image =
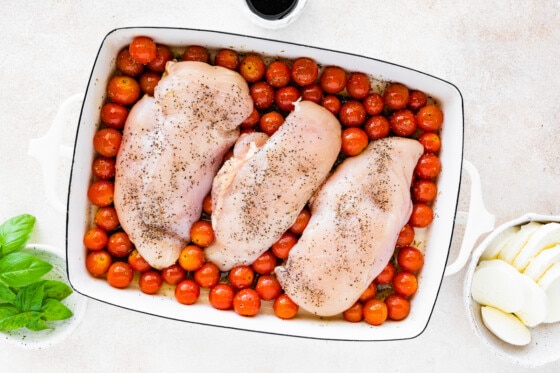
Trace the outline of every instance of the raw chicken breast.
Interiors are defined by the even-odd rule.
[[[239,74],[224,68],[211,66],[200,62],[169,62],[166,67],[167,73],[157,86],[153,97],[145,96],[132,108],[126,122],[121,146],[117,156],[114,203],[122,226],[142,256],[155,268],[163,268],[175,263],[183,246],[189,241],[191,224],[200,218],[202,201],[211,189],[211,185],[226,152],[235,142],[239,135],[239,124],[252,113],[253,104],[247,84]]]
[[[341,138],[341,128],[337,119],[327,110],[313,102],[304,101],[295,103],[295,108],[279,129],[266,141],[266,135],[256,133],[241,137],[234,149],[234,157],[224,164],[213,183],[212,192],[213,209],[212,222],[216,238],[215,242],[205,249],[207,259],[213,262],[222,270],[228,270],[237,265],[250,264],[273,244],[295,221],[298,215],[314,192],[327,177],[339,153]]]
[[[320,189],[310,205],[312,216],[297,244],[291,250],[286,265],[275,268],[275,273],[286,294],[303,309],[320,316],[329,316],[341,313],[350,307],[386,265],[392,256],[399,232],[409,219],[412,209],[410,187],[413,171],[424,148],[415,140],[394,137],[374,141],[358,156],[346,159]]]

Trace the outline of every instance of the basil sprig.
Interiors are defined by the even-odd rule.
[[[72,293],[72,289],[66,284],[60,281],[43,279],[42,277],[53,268],[51,264],[33,255],[21,252],[32,233],[35,223],[35,218],[28,214],[22,214],[9,219],[0,225],[0,331],[5,332],[25,328],[35,331],[54,328],[47,322],[68,319],[74,314],[61,301]]]

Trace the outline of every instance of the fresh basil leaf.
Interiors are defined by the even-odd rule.
[[[41,277],[52,269],[52,265],[49,263],[29,254],[21,252],[15,252],[17,253],[12,253],[0,259],[0,282],[8,286],[18,288],[23,287],[38,281]]]
[[[46,299],[41,309],[42,313],[43,313],[43,317],[46,321],[61,320],[67,319],[73,316],[72,311],[59,301],[55,299],[49,298],[51,299]]]
[[[60,281],[52,280],[44,280],[44,298],[53,298],[58,300],[62,300],[69,296],[73,291],[71,287],[64,283]]]
[[[23,287],[18,291],[15,304],[18,309],[23,312],[30,311],[40,311],[43,303],[44,293],[44,282],[37,282]]]
[[[41,318],[39,319],[34,321],[26,325],[26,327],[30,330],[35,331],[39,331],[47,329],[55,329],[51,327]]]
[[[0,304],[5,303],[12,303],[14,302],[16,298],[16,294],[7,286],[1,283],[0,284]]]
[[[9,304],[0,304],[0,321],[8,317],[13,316],[19,313],[18,309],[13,305]]]
[[[36,220],[34,216],[27,214],[22,214],[9,219],[0,225],[0,258],[22,249],[30,237],[34,227],[35,221]]]
[[[0,320],[0,331],[10,331],[19,329],[28,326],[26,325],[31,325],[35,322],[41,318],[42,314],[41,312],[33,311],[21,313],[15,315],[6,317]]]

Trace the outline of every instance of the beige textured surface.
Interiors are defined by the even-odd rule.
[[[29,2],[3,2],[0,17],[0,174],[0,220],[25,211],[36,215],[39,221],[33,241],[63,246],[65,218],[46,203],[39,165],[27,155],[28,140],[42,136],[49,127],[59,106],[67,97],[84,90],[100,42],[106,33],[115,27],[159,25],[221,30],[297,42],[370,56],[424,71],[456,84],[463,94],[465,113],[465,157],[480,170],[486,207],[497,216],[497,225],[530,211],[546,214],[560,214],[560,4],[559,0],[526,1],[450,1],[310,0],[300,18],[286,29],[266,30],[250,23],[239,9],[238,0],[178,1],[85,1],[53,0]],[[164,368],[185,370],[290,371],[476,371],[513,372],[517,369],[492,355],[471,332],[461,302],[463,272],[445,279],[430,324],[422,335],[411,341],[376,343],[351,343],[289,338],[180,323],[139,314],[91,301],[84,321],[65,343],[44,351],[26,351],[0,342],[0,371],[160,371]],[[78,111],[69,116],[64,141],[70,145]],[[68,161],[58,165],[63,194],[69,170]],[[559,371],[560,362],[555,362],[543,370]],[[459,233],[452,246],[452,257],[458,248]],[[462,192],[461,207],[469,193]]]

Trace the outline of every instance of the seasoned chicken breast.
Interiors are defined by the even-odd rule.
[[[391,258],[399,232],[409,219],[412,209],[410,187],[413,171],[423,150],[422,145],[415,140],[394,137],[374,141],[358,156],[346,159],[320,189],[310,205],[312,216],[297,244],[291,250],[286,264],[276,268],[275,273],[286,294],[303,309],[320,316],[331,316],[342,312],[350,307],[385,266]]]
[[[208,194],[223,157],[239,136],[239,124],[252,113],[253,104],[247,84],[239,74],[230,70],[198,62],[168,62],[166,69],[167,73],[158,84],[153,98],[145,96],[132,108],[125,125],[121,147],[117,156],[114,203],[122,226],[142,256],[155,268],[163,268],[175,263],[183,246],[189,241],[191,224],[200,218],[203,197]]]
[[[228,270],[237,265],[250,264],[273,244],[295,221],[298,215],[314,192],[326,178],[334,163],[340,150],[341,134],[341,127],[337,119],[326,109],[310,101],[295,102],[295,108],[282,125],[267,141],[264,134],[252,134],[241,137],[234,149],[234,157],[225,163],[213,183],[212,194],[213,207],[212,222],[216,238],[214,243],[205,250],[207,259],[213,262],[222,270]]]

